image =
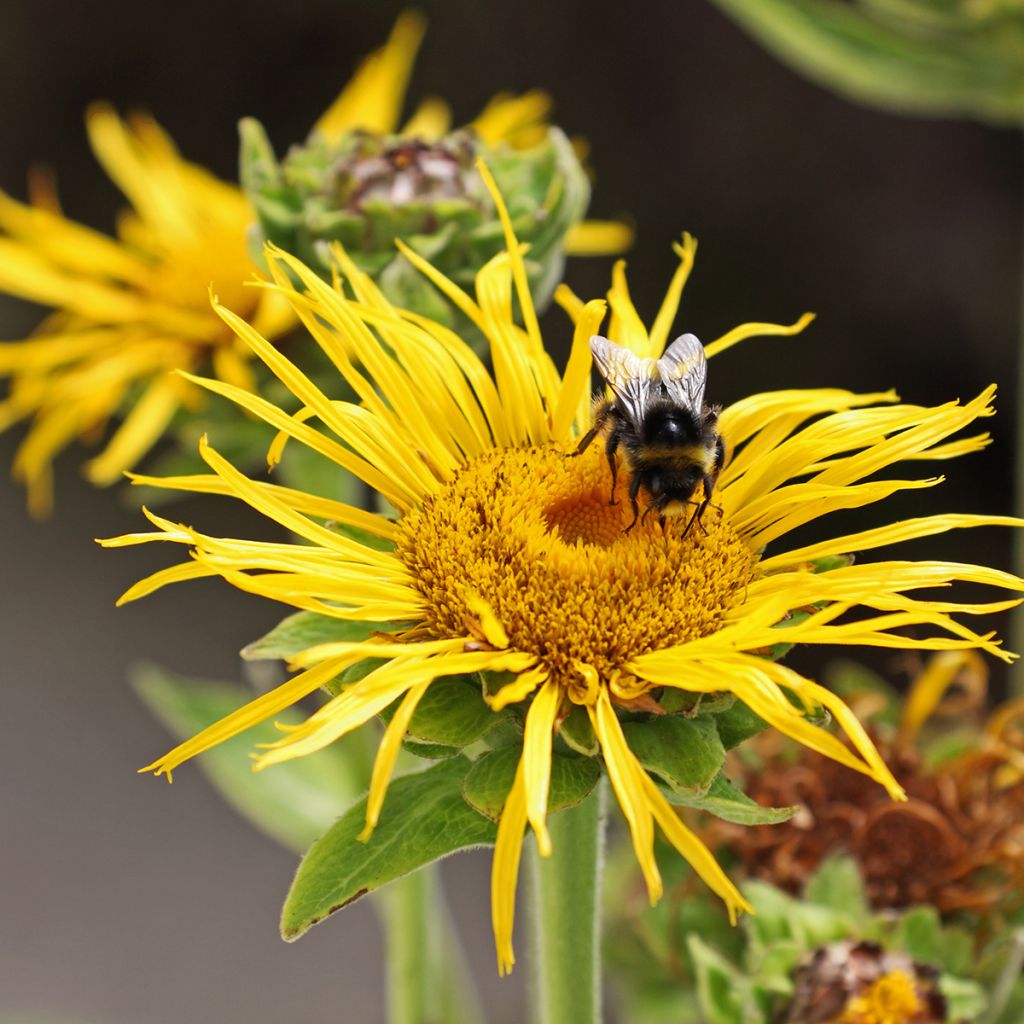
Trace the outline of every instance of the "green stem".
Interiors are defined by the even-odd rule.
[[[550,858],[541,858],[533,848],[530,857],[534,933],[533,974],[533,1024],[599,1024],[601,1015],[600,926],[600,886],[603,861],[605,812],[604,785],[600,786],[579,805],[552,815],[548,822],[554,851]]]
[[[395,882],[380,892],[378,901],[385,930],[387,949],[387,976],[388,1024],[482,1024],[482,1016],[450,914],[443,898],[438,865],[431,864]]]

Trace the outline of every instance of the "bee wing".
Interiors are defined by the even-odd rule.
[[[669,397],[678,404],[689,409],[699,416],[702,412],[706,379],[706,358],[703,346],[694,334],[684,334],[672,342],[663,355],[657,362],[657,371]]]
[[[661,386],[657,363],[653,360],[641,358],[628,349],[600,336],[591,336],[590,346],[594,361],[599,372],[628,415],[638,424],[642,421],[648,401],[655,389]]]

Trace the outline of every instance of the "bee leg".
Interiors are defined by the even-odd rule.
[[[614,506],[618,504],[615,499],[615,492],[618,467],[616,454],[621,438],[621,429],[617,423],[609,435],[606,447],[606,456],[609,466],[612,480],[609,505]]]
[[[627,534],[631,531],[636,524],[639,517],[639,509],[637,497],[640,487],[639,475],[634,475],[631,481],[628,495],[633,513],[633,519],[623,532]]]
[[[590,445],[598,434],[602,430],[613,413],[613,406],[609,403],[605,403],[597,410],[592,428],[584,434],[575,450],[568,456],[573,457],[581,455]]]

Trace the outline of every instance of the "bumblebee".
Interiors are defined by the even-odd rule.
[[[630,532],[640,517],[638,496],[642,487],[652,496],[641,523],[653,512],[661,517],[682,515],[688,507],[695,507],[682,536],[698,523],[707,507],[725,458],[725,447],[717,428],[719,408],[705,406],[706,359],[702,343],[691,333],[675,339],[660,359],[640,358],[626,348],[598,335],[589,340],[595,365],[614,397],[599,402],[593,426],[581,440],[573,455],[581,455],[601,432],[607,430],[605,450],[612,476],[611,504],[615,504],[615,491],[618,469],[617,453],[621,447],[630,476],[628,495],[634,518],[624,532]],[[699,485],[704,494],[699,502],[693,497]]]

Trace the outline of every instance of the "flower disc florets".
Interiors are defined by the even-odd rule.
[[[593,666],[604,680],[637,655],[710,635],[721,625],[725,612],[740,599],[755,570],[756,558],[716,508],[684,536],[687,519],[669,519],[662,527],[655,516],[625,532],[632,517],[621,480],[611,505],[611,477],[605,457],[596,445],[576,459],[555,445],[541,448],[500,449],[485,453],[463,467],[447,488],[401,519],[397,548],[424,598],[430,625],[439,636],[463,636],[481,600],[502,624],[512,648],[535,654],[582,704],[588,701],[578,664]]]

